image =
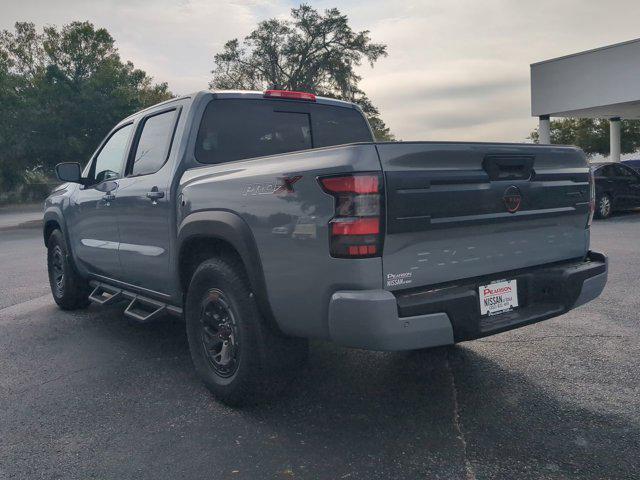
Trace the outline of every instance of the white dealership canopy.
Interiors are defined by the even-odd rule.
[[[550,143],[549,117],[607,118],[610,120],[611,142],[610,160],[620,161],[620,119],[640,119],[640,39],[630,41],[531,64],[531,101],[532,115],[539,117],[540,143]]]

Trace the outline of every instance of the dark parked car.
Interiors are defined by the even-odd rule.
[[[623,164],[632,168],[637,172],[640,173],[640,159],[632,159],[628,160],[623,160],[622,162]]]
[[[611,215],[613,211],[640,207],[640,174],[629,166],[621,163],[593,163],[592,167],[595,179],[596,195],[596,209],[595,214],[597,218],[607,218]]]

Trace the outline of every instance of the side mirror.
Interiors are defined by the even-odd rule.
[[[82,183],[81,172],[81,167],[79,163],[71,162],[58,163],[55,168],[56,174],[59,180],[66,182],[78,183]]]

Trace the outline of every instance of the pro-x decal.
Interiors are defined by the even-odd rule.
[[[254,195],[252,196],[259,195],[278,194],[276,195],[286,194],[294,192],[293,185],[303,177],[298,175],[299,176],[283,177],[279,178],[274,182],[248,184],[243,187],[242,196]]]

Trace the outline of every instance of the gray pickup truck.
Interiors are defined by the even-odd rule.
[[[582,151],[573,147],[514,144],[425,142],[375,142],[365,118],[357,105],[298,92],[270,90],[265,92],[202,92],[164,102],[125,118],[112,130],[83,169],[76,163],[61,163],[55,169],[63,184],[45,201],[44,230],[52,295],[62,309],[83,308],[91,301],[103,305],[127,301],[125,315],[142,323],[169,313],[184,317],[193,364],[209,389],[225,403],[238,404],[280,387],[307,355],[307,339],[327,339],[345,346],[377,350],[423,349],[483,337],[557,316],[598,296],[607,282],[607,257],[588,248],[594,204],[593,181]]]

